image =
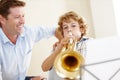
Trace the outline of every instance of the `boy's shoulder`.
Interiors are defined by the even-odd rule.
[[[95,38],[83,36],[82,40],[81,38],[82,41],[93,40]]]

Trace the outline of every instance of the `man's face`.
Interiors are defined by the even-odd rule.
[[[15,8],[10,8],[9,12],[10,10],[10,12],[7,17],[8,18],[4,18],[2,28],[4,28],[4,31],[8,33],[6,34],[17,35],[18,35],[22,33],[23,31],[23,27],[25,22],[24,15],[24,7],[13,7]]]

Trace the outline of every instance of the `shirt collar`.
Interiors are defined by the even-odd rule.
[[[86,36],[84,36],[76,43],[79,43],[88,39]]]
[[[11,42],[4,33],[2,29],[0,27],[0,35],[4,43]],[[23,29],[23,33],[20,35],[18,36],[20,37],[24,37],[25,35],[24,31],[25,33],[25,29]]]

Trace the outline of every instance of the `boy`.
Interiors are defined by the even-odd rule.
[[[58,37],[59,40],[56,44],[55,42],[55,47],[53,48],[53,52],[50,56],[49,55],[43,63],[42,66],[43,71],[49,71],[50,69],[49,78],[47,79],[52,80],[61,80],[62,78],[57,75],[54,70],[53,65],[54,67],[54,62],[57,56],[58,54],[59,56],[59,54],[63,48],[64,47],[68,44],[69,39],[72,38],[73,40],[77,39],[76,50],[80,52],[83,57],[85,58],[86,54],[86,42],[90,39],[86,37],[85,38],[87,25],[86,23],[83,18],[84,17],[79,17],[75,12],[71,11],[69,12],[68,12],[62,15],[59,19],[58,25],[59,25],[58,29],[60,30],[62,37]],[[73,33],[71,34],[73,35],[69,35],[69,32]]]

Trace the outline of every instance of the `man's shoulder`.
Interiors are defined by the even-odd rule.
[[[2,47],[2,39],[0,34],[0,51],[1,51]],[[0,52],[0,53],[1,53],[1,52]]]
[[[2,42],[2,34],[0,32],[0,46]]]

